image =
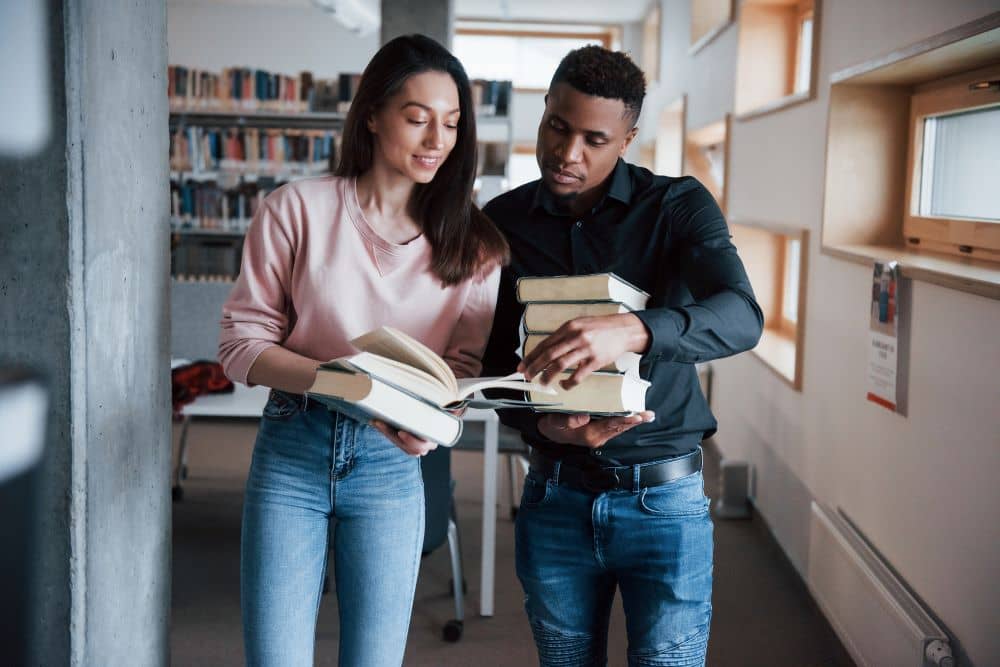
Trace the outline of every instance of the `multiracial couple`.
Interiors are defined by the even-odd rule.
[[[336,174],[287,183],[264,198],[246,236],[241,272],[223,311],[219,355],[227,374],[233,381],[272,388],[257,437],[246,489],[242,531],[241,590],[246,662],[253,666],[313,665],[315,627],[332,531],[332,568],[340,613],[339,664],[343,667],[402,665],[423,539],[424,505],[419,458],[437,445],[378,422],[358,421],[304,397],[321,362],[356,352],[348,341],[385,324],[400,329],[441,355],[459,378],[519,371],[548,383],[564,368],[579,368],[565,388],[628,351],[641,354],[640,375],[651,382],[642,414],[609,418],[501,410],[502,421],[518,429],[533,451],[516,522],[516,567],[541,665],[605,665],[611,599],[620,591],[626,617],[629,665],[704,665],[711,615],[713,537],[701,472],[700,442],[717,428],[697,380],[695,364],[753,348],[762,330],[762,316],[720,210],[712,195],[694,179],[660,176],[622,160],[634,137],[645,92],[644,74],[625,54],[590,45],[567,53],[551,79],[538,132],[536,155],[542,178],[496,197],[480,211],[472,201],[476,167],[475,113],[469,80],[460,62],[443,45],[415,34],[387,42],[366,67],[347,117]],[[613,272],[652,295],[645,311],[568,321],[522,361],[516,354],[521,309],[514,292],[518,277]]]

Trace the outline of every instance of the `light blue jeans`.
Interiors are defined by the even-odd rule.
[[[246,659],[248,666],[285,667],[312,666],[316,623],[331,531],[333,536],[334,574],[340,621],[339,666],[344,667],[397,667],[402,664],[422,546],[424,527],[424,496],[419,460],[404,453],[371,427],[310,400],[273,390],[262,418],[246,488],[242,528],[241,599]]]
[[[713,554],[713,530],[700,471],[658,487],[595,493],[569,488],[532,470],[527,478],[516,524],[516,569],[525,593],[525,605],[542,667],[586,667],[606,665],[609,616],[616,589],[620,589],[626,619],[628,663],[631,667],[704,666],[710,624]]]

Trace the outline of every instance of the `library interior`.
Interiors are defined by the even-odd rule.
[[[1000,2],[993,0],[142,0],[132,2],[2,0],[0,7],[0,466],[0,665],[259,665],[426,666],[627,665],[961,667],[1000,665],[1000,167]],[[502,395],[469,379],[522,372]],[[297,466],[319,476],[317,502]]]

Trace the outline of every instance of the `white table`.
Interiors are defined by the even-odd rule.
[[[463,415],[463,420],[473,422],[483,422],[485,438],[484,447],[481,585],[480,616],[491,617],[494,613],[496,512],[499,421],[494,410],[470,409]],[[186,470],[188,429],[192,418],[244,418],[258,420],[268,399],[269,388],[261,386],[249,387],[236,383],[233,393],[201,395],[181,409],[182,421],[178,461],[173,474],[173,492],[175,500],[182,497],[182,471]]]

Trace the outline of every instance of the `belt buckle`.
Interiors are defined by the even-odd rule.
[[[620,481],[616,470],[611,468],[600,468],[594,471],[588,471],[584,478],[583,485],[586,490],[595,493],[601,493],[618,488]]]

